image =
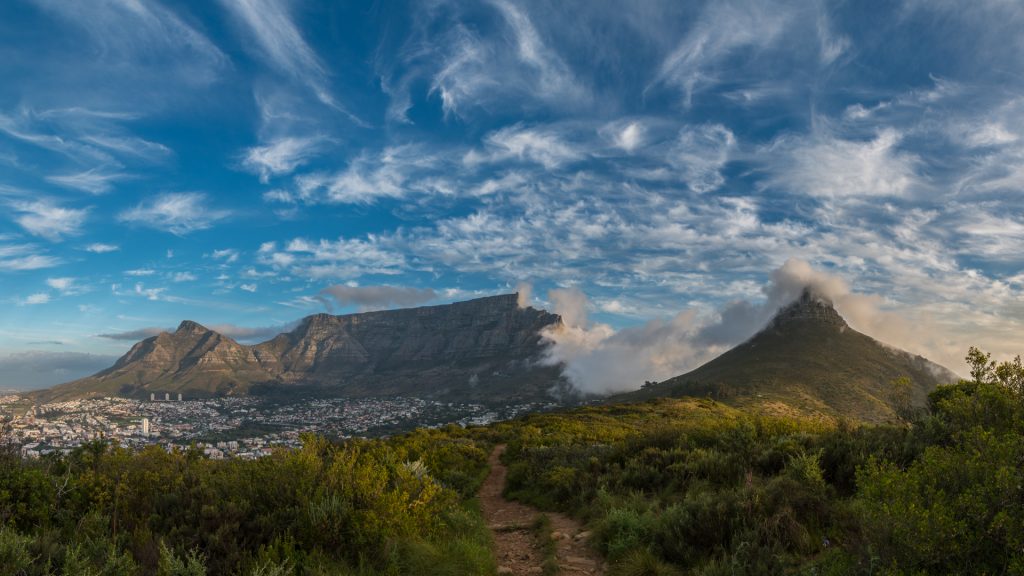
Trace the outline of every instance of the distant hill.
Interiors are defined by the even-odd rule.
[[[340,396],[405,395],[480,402],[538,401],[562,398],[570,389],[559,367],[539,365],[545,346],[539,331],[562,320],[559,316],[540,310],[519,307],[516,293],[445,305],[335,316],[322,313],[305,318],[296,329],[260,344],[249,347],[191,321],[183,321],[174,333],[163,333],[137,343],[111,367],[94,375],[37,393],[39,400],[49,401],[87,397],[116,396],[147,398],[150,393],[180,393],[191,398],[255,393],[292,395],[305,394]]]
[[[631,401],[659,397],[708,396],[735,406],[750,407],[777,414],[843,416],[866,421],[884,421],[893,419],[894,380],[905,375],[912,381],[907,396],[913,405],[924,405],[927,393],[940,384],[955,382],[958,378],[951,371],[924,358],[886,345],[849,327],[827,299],[805,290],[799,299],[779,311],[768,326],[745,342],[690,372],[627,394],[612,397],[610,401]]]

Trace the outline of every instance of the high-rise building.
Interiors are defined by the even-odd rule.
[[[177,401],[180,402],[182,401],[182,393],[178,393],[177,396]]]
[[[142,434],[148,437],[150,433],[150,422],[148,418],[142,418]]]
[[[155,401],[155,393],[151,393],[150,395],[150,399],[151,401]]]
[[[170,401],[170,394],[171,393],[167,392],[165,394],[165,401]]]

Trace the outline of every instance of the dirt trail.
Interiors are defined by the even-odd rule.
[[[529,506],[507,500],[501,495],[506,482],[507,470],[499,459],[506,446],[502,445],[495,448],[489,458],[490,472],[481,489],[479,495],[483,516],[492,532],[500,575],[537,575],[543,572],[544,554],[535,537],[533,527],[535,521],[541,512]],[[584,532],[580,522],[561,514],[548,512],[552,527],[552,535],[557,545],[557,558],[561,575],[567,576],[582,575],[601,575],[605,573],[603,562],[598,554],[587,546],[588,533]]]

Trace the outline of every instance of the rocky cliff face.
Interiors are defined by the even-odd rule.
[[[813,323],[823,326],[830,326],[838,328],[847,328],[847,323],[835,309],[832,302],[827,298],[817,294],[809,288],[805,288],[797,300],[779,310],[769,325],[769,328],[782,329],[789,324],[806,322]]]
[[[164,333],[138,343],[111,368],[91,377],[52,389],[55,397],[75,397],[114,394],[145,397],[150,392],[181,392],[195,396],[247,393],[254,389],[273,393],[303,385],[315,386],[322,392],[350,395],[408,394],[464,400],[505,401],[514,398],[540,399],[549,396],[552,388],[566,388],[559,368],[537,364],[545,345],[540,335],[541,329],[561,321],[559,316],[531,308],[519,309],[515,293],[447,305],[336,316],[321,313],[305,318],[297,328],[256,346],[245,346],[188,320],[173,333]]]

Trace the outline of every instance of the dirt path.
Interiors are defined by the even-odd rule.
[[[543,573],[544,554],[535,536],[533,526],[540,513],[537,509],[505,499],[502,495],[508,471],[499,459],[506,446],[502,445],[495,448],[489,458],[490,472],[479,493],[480,503],[485,520],[492,531],[496,557],[500,575],[536,575]],[[552,525],[552,536],[556,541],[557,559],[561,575],[604,575],[604,567],[599,555],[587,546],[588,535],[578,521],[558,513],[547,513]]]

